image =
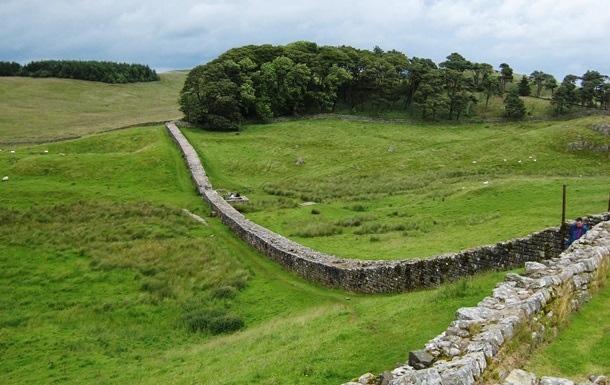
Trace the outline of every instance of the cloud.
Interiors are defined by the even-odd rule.
[[[4,0],[0,5],[3,22],[0,26],[0,35],[11,37],[0,40],[0,60],[24,62],[45,59],[84,59],[135,62],[150,65],[158,70],[190,68],[209,61],[228,49],[249,44],[268,44],[281,45],[300,40],[312,41],[322,45],[348,45],[363,49],[379,46],[386,50],[395,49],[409,56],[427,57],[439,63],[452,52],[458,52],[471,61],[486,62],[496,67],[506,61],[518,72],[529,74],[536,69],[554,74],[560,80],[568,73],[583,74],[588,68],[610,74],[610,59],[605,53],[605,42],[610,31],[610,12],[606,12],[605,0],[500,0],[381,0],[374,2],[362,0],[297,0],[290,2],[275,0],[173,0],[102,0],[95,2],[83,0]]]

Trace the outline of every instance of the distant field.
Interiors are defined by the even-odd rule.
[[[51,78],[39,79],[16,77],[0,77],[0,142],[6,149],[7,143],[25,141],[43,141],[89,134],[136,124],[167,121],[181,116],[177,102],[179,91],[183,86],[187,71],[175,71],[160,74],[161,80],[157,82],[114,85],[102,83]]]
[[[306,245],[341,257],[363,259],[398,259],[429,256],[512,239],[561,223],[562,185],[568,185],[567,219],[607,211],[610,186],[610,153],[568,149],[570,143],[583,140],[601,145],[610,145],[610,138],[592,129],[594,123],[610,122],[609,117],[589,117],[577,120],[544,122],[460,125],[434,124],[409,125],[354,122],[335,119],[291,122],[246,127],[239,133],[214,133],[197,130],[184,130],[188,138],[198,148],[213,186],[247,195],[252,203],[238,207],[253,221]],[[298,157],[304,161],[302,165],[295,164]]]

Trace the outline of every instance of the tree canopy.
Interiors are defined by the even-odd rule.
[[[313,42],[299,41],[284,46],[252,45],[231,49],[210,62],[193,69],[189,74],[180,95],[180,106],[188,121],[214,129],[237,129],[243,121],[268,121],[277,117],[333,112],[339,104],[345,109],[375,115],[387,110],[417,108],[426,119],[444,118],[455,119],[473,114],[473,106],[479,101],[474,92],[484,89],[484,82],[495,74],[490,64],[470,62],[458,53],[451,53],[440,66],[428,59],[407,56],[395,50],[385,51],[377,46],[371,51],[345,46],[319,46]]]
[[[53,60],[46,60],[42,61],[34,61],[22,66],[17,63],[0,61],[0,76],[19,76],[41,78],[53,77],[103,82],[106,83],[127,83],[157,81],[159,77],[156,72],[145,65],[139,64],[131,64],[102,61]]]
[[[422,119],[456,119],[474,115],[474,106],[481,100],[485,100],[485,111],[492,96],[504,96],[507,117],[516,118],[526,116],[525,105],[519,97],[533,95],[541,98],[543,89],[550,90],[553,96],[551,102],[557,113],[564,113],[577,104],[589,108],[607,108],[610,100],[610,87],[607,77],[596,71],[589,71],[581,77],[571,76],[559,86],[553,76],[537,70],[528,76],[523,74],[518,85],[509,86],[514,80],[513,70],[508,63],[501,63],[496,71],[491,64],[471,62],[455,51],[438,65],[429,59],[408,56],[395,50],[385,51],[377,45],[372,51],[345,46],[320,46],[313,42],[299,41],[282,46],[264,45],[249,45],[229,50],[210,62],[196,67],[189,73],[180,94],[180,107],[187,121],[212,129],[237,130],[244,121],[267,122],[277,117],[296,116],[335,111],[338,105],[344,110],[376,116],[385,111],[402,109],[420,113]],[[575,83],[581,79],[580,89]]]

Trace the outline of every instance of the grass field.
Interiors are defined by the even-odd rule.
[[[246,194],[252,203],[239,208],[253,221],[311,247],[340,257],[363,259],[398,259],[429,256],[512,239],[549,227],[561,225],[562,185],[568,186],[567,218],[607,211],[610,174],[610,153],[568,150],[569,143],[584,140],[601,145],[610,145],[610,138],[592,129],[593,123],[610,122],[609,117],[590,117],[578,120],[542,122],[464,125],[411,125],[368,123],[337,120],[296,121],[263,126],[248,126],[238,133],[214,133],[191,129],[184,131],[191,142],[197,147],[213,186]],[[304,161],[302,165],[295,164],[298,157]]]
[[[42,79],[15,77],[0,77],[0,104],[3,108],[0,112],[0,144],[5,148],[19,146],[18,142],[31,141],[37,142],[85,135],[132,125],[153,122],[161,122],[181,117],[177,103],[178,95],[188,71],[174,71],[160,74],[161,81],[157,82],[126,84],[111,84],[50,78]]]
[[[31,109],[51,110],[56,123],[40,122],[19,108],[0,118],[0,140],[35,141],[82,135],[82,139],[35,145],[1,145],[0,174],[10,176],[0,187],[0,383],[31,384],[65,383],[116,384],[340,384],[369,371],[377,374],[407,360],[408,354],[445,329],[460,306],[472,306],[489,293],[505,273],[488,274],[434,290],[391,295],[357,295],[309,284],[249,249],[213,217],[195,191],[180,154],[161,126],[133,128],[96,135],[91,134],[124,125],[137,112],[142,122],[172,118],[177,97],[168,97],[158,116],[149,120],[142,101],[159,91],[160,84],[125,86],[121,111],[99,106],[100,96],[82,100],[71,91],[51,93],[57,79],[23,79],[22,86],[56,99],[56,107],[48,109],[47,98]],[[604,211],[607,200],[607,155],[588,151],[570,153],[562,147],[574,131],[587,140],[602,144],[606,139],[586,130],[596,118],[559,123],[487,126],[394,126],[322,121],[246,127],[239,135],[185,131],[198,147],[215,187],[242,191],[255,202],[246,214],[261,222],[279,223],[291,234],[288,217],[316,225],[321,220],[344,229],[337,239],[360,226],[346,226],[350,221],[379,222],[383,219],[425,223],[450,213],[457,224],[506,237],[514,227],[529,233],[557,220],[560,211],[546,210],[540,195],[560,207],[560,193],[555,187],[569,181],[569,216]],[[381,249],[393,231],[353,236],[363,243],[336,247],[364,254],[370,243]],[[422,254],[440,249],[432,246],[435,230],[456,225],[450,221],[421,230]],[[66,80],[67,89],[93,93],[104,85]],[[558,374],[572,350],[549,365],[535,366],[542,371]],[[584,313],[579,328],[599,329],[599,317]],[[517,164],[504,165],[497,155],[517,161],[521,145],[534,152]],[[581,347],[575,354],[602,354],[601,362],[608,362],[604,350]],[[323,240],[321,247],[332,247],[332,237],[299,237],[302,241]],[[68,113],[80,99],[83,111],[99,110],[99,114]],[[207,225],[197,222],[181,211],[185,208],[205,218]],[[520,139],[520,146],[504,148],[509,137]],[[451,242],[451,237],[436,233],[437,243]],[[452,161],[460,162],[457,171],[443,170]],[[608,296],[599,296],[599,307],[609,307]],[[421,170],[410,182],[404,176],[407,171]],[[1,90],[4,103],[20,107]],[[295,168],[296,156],[303,157],[305,167]],[[596,370],[593,366],[580,366],[572,372]],[[360,184],[338,183],[358,176]],[[535,154],[540,168],[526,162]],[[297,206],[304,200],[317,202],[314,206]],[[576,332],[566,344],[583,339]],[[519,192],[532,184],[538,191]],[[28,128],[18,123],[28,121],[36,123]],[[23,100],[36,100],[24,91]],[[169,89],[180,89],[177,81]]]
[[[146,127],[90,136],[79,140],[21,148],[14,153],[0,152],[0,173],[12,176],[0,186],[0,273],[1,286],[0,330],[1,357],[0,383],[143,383],[210,384],[341,383],[366,371],[381,371],[407,358],[409,347],[416,348],[445,328],[458,307],[475,304],[503,275],[486,275],[468,282],[467,287],[455,286],[419,293],[378,296],[355,295],[311,285],[290,274],[240,243],[217,219],[207,217],[208,227],[195,221],[180,211],[183,207],[205,218],[208,209],[196,195],[180,155],[162,127]],[[192,314],[221,314],[244,321],[244,331],[220,337],[207,330],[192,332],[189,321]],[[434,321],[427,320],[427,314],[435,314]]]

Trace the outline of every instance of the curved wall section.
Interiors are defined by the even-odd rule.
[[[365,261],[345,259],[319,252],[299,244],[252,222],[246,218],[223,199],[212,187],[195,150],[173,122],[169,122],[165,124],[170,135],[179,147],[184,157],[198,192],[227,226],[252,247],[289,270],[295,272],[310,281],[332,287],[360,293],[380,293],[408,291],[430,287],[483,271],[512,269],[522,267],[526,261],[539,261],[555,257],[561,253],[564,242],[558,228],[551,228],[514,240],[424,259],[412,259],[397,261]],[[610,213],[587,217],[587,222],[590,227],[600,222],[610,220]]]

